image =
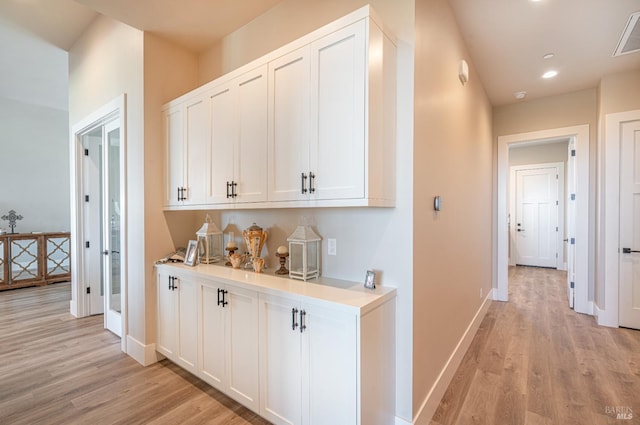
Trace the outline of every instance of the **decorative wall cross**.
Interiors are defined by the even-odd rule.
[[[10,210],[8,215],[5,215],[1,216],[2,220],[9,221],[9,225],[11,229],[11,233],[13,234],[15,233],[14,229],[16,225],[16,221],[24,219],[22,215],[18,215],[14,210]]]

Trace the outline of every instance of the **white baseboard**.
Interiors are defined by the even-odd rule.
[[[400,418],[396,416],[395,419],[395,425],[412,425],[411,422],[408,421],[404,419]]]
[[[147,366],[157,362],[160,358],[155,349],[155,344],[143,344],[139,341],[129,335],[127,337],[127,354],[143,366]]]
[[[492,296],[496,289],[489,292],[459,341],[457,345],[422,404],[413,422],[416,425],[428,425],[459,366],[471,343],[491,303]]]
[[[619,327],[618,317],[613,317],[604,310],[600,309],[595,303],[592,303],[594,307],[597,324],[600,326],[615,327]]]

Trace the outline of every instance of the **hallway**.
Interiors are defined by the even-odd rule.
[[[640,331],[598,327],[593,317],[576,313],[567,307],[565,271],[525,267],[512,267],[509,271],[509,303],[493,302],[439,406],[432,420],[431,425],[475,424],[544,425],[559,424],[594,425],[607,424],[640,423]]]

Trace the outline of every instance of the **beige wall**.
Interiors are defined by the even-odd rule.
[[[179,221],[173,220],[169,212],[167,218],[163,212],[165,146],[164,141],[164,122],[162,118],[161,108],[163,104],[189,91],[197,86],[197,55],[147,32],[144,36],[144,138],[145,142],[144,167],[144,180],[145,184],[144,199],[144,231],[146,294],[146,343],[155,342],[156,286],[154,262],[173,251],[175,246],[187,246],[181,240],[193,238],[192,230],[195,213],[184,213]],[[177,243],[174,238],[181,239]]]
[[[509,166],[537,164],[560,162],[566,163],[568,154],[568,141],[563,142],[528,146],[516,146],[510,149],[509,150]]]
[[[127,207],[126,214],[128,230],[128,239],[126,243],[127,263],[128,335],[143,344],[147,339],[145,326],[146,292],[144,229],[144,178],[143,107],[143,33],[120,22],[101,16],[91,26],[76,43],[69,53],[69,123],[73,125],[119,96],[126,93],[127,127],[126,135],[127,177]]]
[[[416,6],[414,148],[413,287],[413,415],[417,413],[481,305],[480,290],[485,296],[492,286],[492,150],[491,107],[464,43],[448,2],[444,0],[418,0]],[[460,59],[466,59],[470,69],[470,81],[463,87],[458,78],[457,71]],[[443,206],[440,213],[433,212],[433,198],[436,194],[442,196]]]

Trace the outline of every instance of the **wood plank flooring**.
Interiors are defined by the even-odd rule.
[[[257,424],[261,425],[269,423],[193,376],[166,360],[145,368],[120,351],[120,339],[103,329],[103,316],[75,319],[69,313],[70,283],[60,283],[43,287],[29,288],[0,292],[0,425],[100,424],[221,424],[228,425]]]
[[[509,303],[493,302],[431,421],[432,425],[488,424],[525,425],[577,424],[584,425],[617,424],[640,424],[640,331],[599,327],[593,317],[576,313],[567,306],[565,272],[553,270],[524,267],[516,267],[509,270]],[[627,414],[628,419],[618,418],[617,413]]]
[[[598,327],[592,317],[575,313],[566,307],[564,272],[520,267],[510,271],[510,302],[492,304],[432,420],[432,425],[475,424],[535,425],[570,424],[592,425],[640,423],[640,331]],[[67,282],[47,286],[0,292],[0,425],[40,424],[231,424],[269,424],[265,420],[166,360],[145,368],[120,351],[118,338],[103,329],[103,316],[75,319],[69,313],[70,288]],[[633,420],[615,419],[618,412],[631,413]]]

